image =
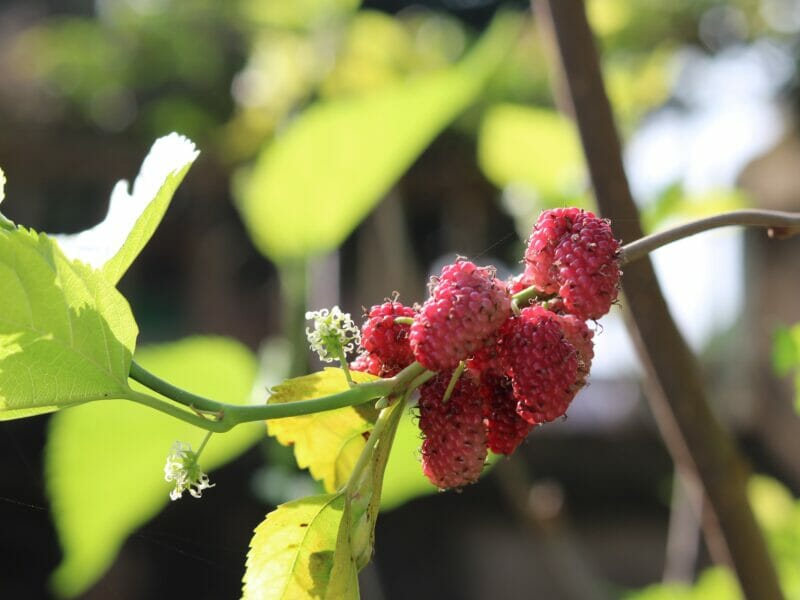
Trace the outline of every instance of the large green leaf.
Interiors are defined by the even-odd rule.
[[[19,228],[0,230],[0,421],[51,411],[61,407],[95,400],[126,397],[129,393],[127,379],[138,330],[128,304],[115,288],[98,273],[86,266],[67,259],[53,240],[45,235]]]
[[[301,416],[267,421],[268,432],[284,445],[293,445],[297,466],[309,469],[312,477],[323,482],[326,491],[331,492],[338,490],[346,481],[365,444],[364,434],[371,429],[372,423],[353,407],[344,408]],[[344,391],[349,387],[341,369],[328,368],[320,372],[288,380],[275,388],[267,403],[281,403],[312,399]],[[365,373],[351,372],[355,382],[374,381],[375,377]]]
[[[489,109],[483,119],[479,133],[478,157],[481,168],[486,176],[497,186],[503,188],[510,185],[522,185],[532,189],[546,205],[565,195],[574,195],[583,185],[584,171],[581,147],[575,125],[567,118],[553,110],[510,104],[498,104]]]
[[[173,133],[157,140],[144,160],[129,194],[127,181],[120,181],[112,190],[107,217],[96,226],[80,233],[54,236],[66,254],[71,258],[79,260],[101,270],[104,276],[113,283],[118,282],[150,239],[158,226],[177,188],[198,154],[193,143],[185,137]]]
[[[126,538],[160,511],[168,501],[170,486],[164,479],[164,463],[175,440],[191,443],[195,449],[205,435],[204,431],[137,404],[124,402],[89,404],[58,413],[51,421],[45,457],[46,477],[55,523],[64,553],[63,561],[53,575],[53,586],[60,595],[72,597],[88,589],[109,567]],[[180,342],[142,349],[136,353],[137,362],[171,382],[190,390],[229,403],[242,404],[248,401],[256,371],[256,362],[250,352],[236,342],[219,338],[191,338]],[[235,458],[263,435],[263,426],[257,422],[238,426],[229,432],[213,435],[200,458],[201,467],[207,472]]]
[[[349,545],[349,502],[346,494],[339,493],[308,497],[281,505],[256,528],[247,561],[243,596],[245,600],[295,600],[306,599],[355,600],[359,598],[358,583]]]
[[[445,126],[474,101],[487,78],[494,70],[514,41],[519,25],[518,18],[500,16],[470,54],[459,65],[366,95],[335,99],[318,103],[304,112],[286,130],[263,149],[249,174],[240,176],[234,190],[247,228],[256,245],[267,257],[279,262],[325,252],[338,246]]]

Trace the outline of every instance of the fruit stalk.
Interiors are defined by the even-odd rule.
[[[698,366],[669,313],[649,257],[627,265],[622,287],[626,298],[626,322],[647,374],[648,398],[667,446],[675,462],[697,476],[709,501],[711,519],[704,520],[704,530],[709,548],[717,562],[728,563],[733,569],[747,599],[783,598],[776,572],[746,496],[747,473],[733,441],[714,416],[707,403]],[[626,241],[642,238],[638,215],[623,168],[620,143],[605,90],[596,50],[582,0],[535,0],[534,5],[542,25],[555,42],[574,117],[577,123],[597,202],[603,216],[611,218],[616,236]]]

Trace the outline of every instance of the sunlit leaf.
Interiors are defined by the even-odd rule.
[[[196,450],[205,435],[204,431],[142,406],[126,402],[99,402],[59,412],[51,421],[45,457],[47,487],[64,558],[53,576],[53,587],[62,596],[72,597],[84,592],[109,568],[126,538],[160,511],[169,501],[170,485],[164,479],[164,463],[175,440],[189,442]],[[179,342],[138,350],[136,356],[137,362],[170,382],[192,391],[227,403],[242,404],[248,402],[256,371],[255,359],[248,350],[235,342],[219,338],[192,338]],[[200,458],[201,467],[207,473],[233,459],[263,435],[263,426],[257,422],[238,426],[229,432],[212,436]],[[187,496],[182,502],[197,501]]]
[[[519,20],[508,16],[499,18],[467,57],[457,66],[415,78],[370,94],[346,97],[317,103],[303,113],[262,151],[249,174],[241,174],[235,189],[239,207],[248,230],[259,250],[272,260],[281,261],[322,253],[338,246],[445,126],[473,102],[485,82],[511,46],[519,27]]]
[[[754,476],[749,479],[747,488],[748,496],[757,518],[762,527],[768,530],[781,528],[791,519],[795,510],[795,502],[789,490],[777,480],[764,476]]]
[[[1,167],[0,170],[0,201],[1,203],[5,196],[5,191],[6,177]]]
[[[126,397],[129,392],[127,378],[138,329],[127,302],[111,284],[89,267],[67,260],[55,242],[45,235],[22,229],[0,229],[0,420],[19,418],[93,400]]]
[[[244,579],[244,600],[295,600],[307,599],[354,600],[358,598],[358,587],[350,554],[348,526],[349,508],[347,496],[343,493],[307,497],[277,507],[257,528],[250,545]]]
[[[123,180],[117,183],[112,192],[107,217],[98,225],[77,234],[60,234],[54,236],[66,255],[100,269],[105,277],[113,283],[117,283],[150,239],[158,226],[178,186],[199,153],[192,142],[184,137],[173,133],[157,140],[144,160],[130,192],[128,182]]]
[[[574,124],[566,117],[553,110],[510,104],[500,104],[492,107],[486,113],[480,127],[478,143],[478,157],[482,172],[500,189],[510,185],[526,185],[546,202],[550,198],[576,193],[582,185],[584,176],[583,157],[577,131]]]
[[[295,417],[267,421],[267,431],[283,445],[293,445],[295,456],[298,466],[309,469],[312,477],[323,482],[326,491],[333,492],[340,488],[346,481],[365,444],[364,434],[371,429],[373,423],[364,418],[360,412],[350,406],[339,409]],[[288,380],[275,388],[267,403],[271,404],[313,399],[347,390],[349,387],[341,369],[328,368],[320,372]],[[357,382],[374,381],[375,377],[364,373],[352,372],[353,379]]]

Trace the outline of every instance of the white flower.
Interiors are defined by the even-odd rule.
[[[216,484],[210,484],[208,476],[202,472],[197,461],[197,456],[188,443],[176,441],[169,454],[164,468],[166,482],[174,482],[174,487],[169,496],[173,501],[181,498],[184,491],[188,491],[193,498],[200,498],[204,489],[214,487]]]
[[[341,354],[354,351],[356,346],[360,343],[360,331],[353,321],[349,313],[343,313],[337,305],[330,310],[326,309],[306,312],[306,319],[314,321],[314,329],[307,328],[306,333],[311,349],[317,352],[321,360],[325,362],[332,362],[340,359]]]

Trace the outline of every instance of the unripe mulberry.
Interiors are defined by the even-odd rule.
[[[617,299],[621,272],[619,268],[620,242],[614,238],[609,221],[597,217],[591,212],[575,208],[565,208],[544,211],[534,226],[525,255],[525,276],[545,293],[558,293],[563,300],[567,311],[584,319],[598,319],[608,312],[612,303]]]
[[[505,373],[511,378],[514,395],[518,402],[517,413],[528,422],[534,424],[549,422],[563,415],[578,389],[578,353],[565,337],[556,315],[540,306],[533,306],[522,310],[519,316],[511,318],[502,329],[500,341],[500,355]]]
[[[464,374],[459,378],[448,401],[442,401],[452,375],[451,370],[441,373],[420,387],[419,414],[419,425],[424,437],[421,450],[423,472],[432,483],[441,489],[458,488],[477,481],[484,466],[487,453],[486,432],[483,421],[482,399],[471,376]]]
[[[410,331],[410,343],[415,359],[428,369],[438,371],[455,368],[458,364],[483,346],[494,342],[493,336],[510,314],[510,297],[505,283],[497,279],[492,268],[479,267],[468,261],[461,260],[444,268],[439,278],[434,280],[430,298],[425,302],[416,316]]]

